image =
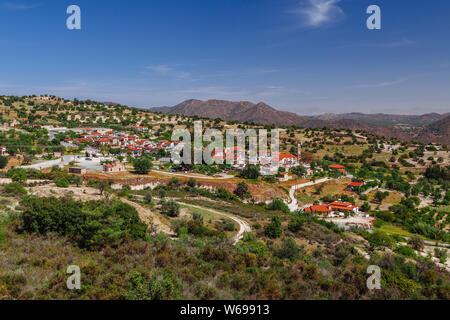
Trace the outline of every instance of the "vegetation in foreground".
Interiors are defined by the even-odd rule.
[[[84,203],[68,199],[26,197],[20,202],[24,212],[3,219],[0,230],[0,248],[3,253],[0,259],[0,298],[5,299],[426,299],[449,299],[450,278],[448,273],[438,268],[429,258],[417,256],[411,247],[397,246],[392,238],[383,234],[366,235],[368,240],[367,248],[372,251],[370,260],[366,260],[357,247],[361,240],[312,217],[297,214],[282,218],[275,215],[266,227],[246,236],[237,246],[232,246],[227,239],[217,233],[199,232],[195,226],[180,234],[179,240],[172,240],[161,234],[156,235],[144,230],[134,208],[115,200]],[[82,273],[82,290],[69,291],[66,287],[67,267],[74,264],[80,266]],[[374,291],[367,290],[367,268],[370,264],[382,267],[382,289]],[[303,238],[321,244],[311,249],[307,241],[300,245]]]

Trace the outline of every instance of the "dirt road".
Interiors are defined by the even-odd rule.
[[[236,245],[243,237],[245,232],[250,232],[251,228],[249,224],[245,221],[233,215],[215,210],[199,206],[189,204],[177,201],[180,204],[188,207],[195,208],[211,212],[212,213],[224,216],[238,223],[240,229],[239,230],[236,236],[232,239],[233,245]]]

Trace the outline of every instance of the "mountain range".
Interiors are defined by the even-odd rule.
[[[415,140],[427,143],[432,142],[450,144],[450,113],[443,114],[433,113],[421,115],[366,114],[360,113],[330,114],[324,114],[316,116],[303,116],[290,112],[278,110],[262,102],[256,104],[246,101],[235,102],[220,100],[209,100],[205,101],[190,99],[172,107],[160,107],[152,108],[152,112],[161,112],[167,114],[179,114],[189,116],[197,116],[209,118],[219,118],[225,120],[236,120],[242,122],[248,122],[260,124],[272,124],[280,126],[289,126],[293,125],[310,128],[317,127],[326,127],[334,129],[343,128],[355,130],[363,130],[381,136],[398,138],[404,140]]]

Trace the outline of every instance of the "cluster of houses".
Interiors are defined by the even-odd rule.
[[[172,142],[165,140],[163,140],[156,142],[146,139],[141,139],[138,135],[122,132],[87,128],[83,128],[79,138],[71,139],[66,139],[65,142],[77,145],[88,145],[92,147],[96,147],[107,146],[114,150],[117,150],[117,154],[126,153],[131,153],[132,155],[139,156],[143,154],[150,154],[158,152],[161,149],[171,152],[179,142]],[[143,132],[149,129],[146,127],[137,127],[138,130]]]

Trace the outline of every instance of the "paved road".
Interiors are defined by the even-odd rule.
[[[296,197],[295,196],[295,191],[302,188],[319,184],[332,180],[332,179],[327,177],[327,178],[320,179],[313,182],[313,181],[297,185],[291,187],[289,194],[290,200],[291,198],[291,202],[288,206],[290,210],[290,211],[294,211],[298,210],[298,202]]]

